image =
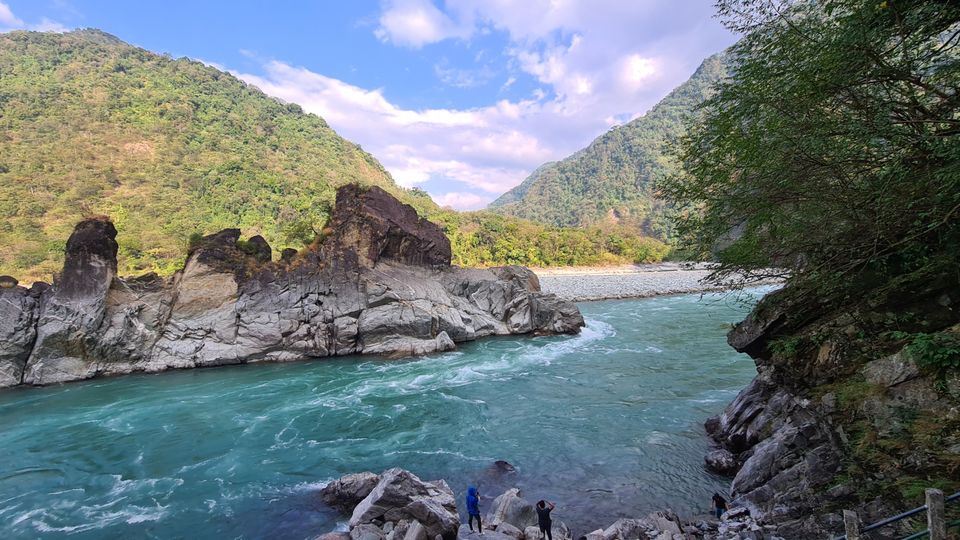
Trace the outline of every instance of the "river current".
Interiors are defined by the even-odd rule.
[[[359,357],[286,364],[249,365],[130,376],[41,388],[0,391],[0,538],[258,538],[310,538],[344,524],[345,518],[324,507],[315,494],[326,482],[345,473],[402,466],[425,479],[446,478],[461,501],[468,483],[479,482],[484,513],[494,495],[517,484],[528,498],[556,501],[555,519],[564,521],[578,534],[612,523],[618,517],[635,517],[668,507],[687,517],[706,513],[711,493],[725,490],[729,482],[705,472],[701,461],[707,446],[702,420],[719,412],[756,373],[751,360],[727,347],[724,336],[731,323],[741,320],[763,290],[739,295],[710,294],[581,303],[587,326],[579,336],[493,338],[462,345],[458,351],[405,361]],[[495,460],[509,460],[517,471],[501,476],[488,470]]]

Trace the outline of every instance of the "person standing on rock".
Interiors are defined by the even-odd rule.
[[[715,512],[717,518],[720,519],[723,513],[728,510],[727,502],[720,494],[715,492],[712,497],[712,501]]]
[[[550,512],[555,508],[555,504],[551,502],[540,500],[536,506],[536,510],[538,518],[538,522],[541,534],[545,535],[548,540],[552,540],[552,534],[551,530],[552,522]]]
[[[482,529],[482,525],[479,507],[479,492],[475,486],[469,486],[466,498],[466,503],[468,514],[468,525],[472,533],[473,529],[473,520],[476,519],[479,534],[483,534]]]

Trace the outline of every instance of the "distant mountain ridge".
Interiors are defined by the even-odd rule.
[[[437,208],[424,192],[401,189],[377,160],[333,131],[322,118],[270,97],[229,74],[187,58],[176,59],[137,48],[97,29],[62,33],[13,32],[0,35],[0,248],[0,274],[16,274],[22,279],[45,279],[60,267],[64,242],[76,222],[86,215],[109,214],[119,229],[121,274],[179,268],[190,234],[240,226],[247,233],[264,235],[272,245],[302,247],[324,223],[338,186],[348,183],[378,185],[421,210]]]
[[[657,180],[675,171],[678,165],[670,155],[668,146],[684,134],[687,124],[695,119],[697,107],[710,96],[715,85],[727,75],[727,63],[724,54],[720,53],[706,59],[689,79],[675,89],[643,116],[610,130],[596,139],[587,147],[562,160],[542,165],[520,184],[497,199],[488,207],[492,211],[556,226],[584,226],[617,224],[634,228],[661,239],[669,238],[669,209],[655,197],[654,188]]]

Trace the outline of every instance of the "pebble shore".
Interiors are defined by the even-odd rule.
[[[608,268],[582,268],[536,269],[543,292],[552,293],[563,299],[573,301],[585,301],[609,299],[637,298],[720,290],[725,289],[702,281],[710,272],[709,266],[702,264],[663,263],[658,265],[621,266]]]

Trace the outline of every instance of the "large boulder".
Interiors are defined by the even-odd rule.
[[[736,457],[729,451],[723,448],[718,448],[712,450],[707,453],[704,459],[706,467],[712,471],[722,475],[731,475],[735,474],[738,468],[738,463]]]
[[[484,523],[494,528],[503,523],[507,523],[521,530],[537,524],[537,515],[534,504],[522,498],[520,490],[516,488],[511,488],[494,499]]]
[[[321,500],[326,504],[344,513],[352,513],[358,504],[370,494],[380,481],[380,476],[371,472],[363,472],[346,475],[331,482],[320,491]]]
[[[646,532],[652,528],[649,520],[631,519],[621,518],[602,531],[602,536],[603,540],[632,540],[646,537]]]
[[[338,190],[335,209],[328,226],[334,233],[324,242],[342,249],[349,249],[357,254],[362,264],[375,265],[383,259],[401,263],[420,266],[449,266],[451,259],[451,249],[449,240],[438,225],[419,217],[414,208],[401,202],[379,187],[365,189],[355,185],[347,185]]]
[[[351,528],[377,521],[381,522],[407,520],[419,522],[425,530],[428,538],[432,539],[439,535],[445,539],[450,540],[456,537],[460,522],[453,493],[444,481],[424,482],[411,472],[395,468],[384,472],[376,486],[355,508],[350,520]]]

